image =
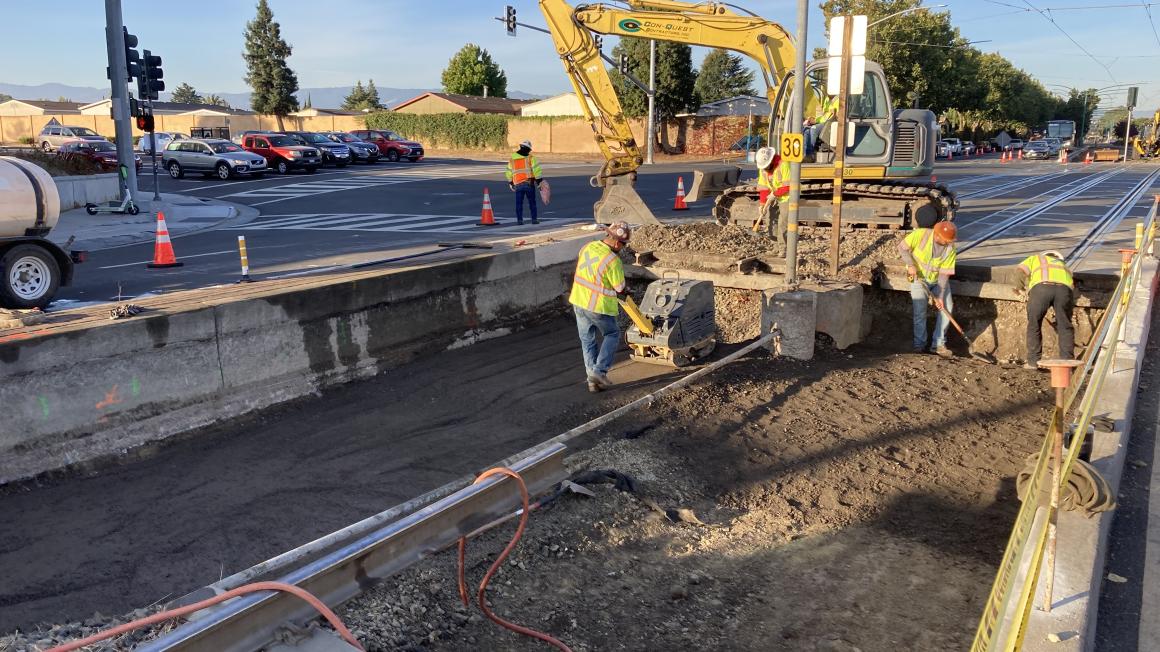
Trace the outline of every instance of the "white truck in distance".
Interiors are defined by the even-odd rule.
[[[44,238],[59,221],[60,202],[56,184],[46,171],[32,163],[13,157],[0,157],[0,307],[18,309],[43,308],[49,304],[59,287],[71,284],[75,264],[83,259],[83,252],[70,252]]]

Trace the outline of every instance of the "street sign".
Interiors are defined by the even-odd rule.
[[[867,15],[854,15],[850,25],[851,31],[849,95],[860,95],[864,89],[866,40],[867,30]],[[841,62],[843,53],[843,34],[847,16],[834,16],[830,23],[830,37],[828,48],[827,94],[834,97],[840,93]]]
[[[780,155],[784,161],[800,163],[803,161],[804,151],[804,139],[802,134],[792,133],[785,133],[781,139],[781,150]]]

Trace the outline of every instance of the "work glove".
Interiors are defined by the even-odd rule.
[[[516,189],[516,187],[514,183],[509,182],[509,189],[514,192]]]
[[[907,265],[907,277],[908,281],[913,282],[916,280],[917,272],[917,268],[912,265]]]

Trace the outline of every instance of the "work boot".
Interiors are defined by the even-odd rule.
[[[598,393],[603,390],[601,388],[597,382],[590,378],[587,382],[587,388],[590,393]]]
[[[935,353],[940,357],[947,359],[954,357],[953,351],[944,346],[939,346],[935,349]]]
[[[613,387],[614,383],[608,377],[606,373],[601,373],[594,376],[596,383],[601,390],[609,389]]]
[[[1036,361],[1030,361],[1030,360],[1024,363],[1023,368],[1029,370],[1037,370],[1039,369],[1038,365]]]

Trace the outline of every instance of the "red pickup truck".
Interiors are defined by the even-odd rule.
[[[281,134],[251,134],[243,137],[242,144],[243,149],[262,156],[266,158],[268,166],[281,174],[285,174],[294,169],[305,169],[307,173],[315,173],[322,165],[321,154],[317,148],[300,145],[297,140],[289,136]]]
[[[423,158],[424,154],[423,146],[418,142],[407,140],[398,134],[388,130],[355,130],[348,133],[354,136],[375,145],[379,150],[382,157],[392,162],[396,162],[402,158],[405,158],[412,162],[416,162]]]

